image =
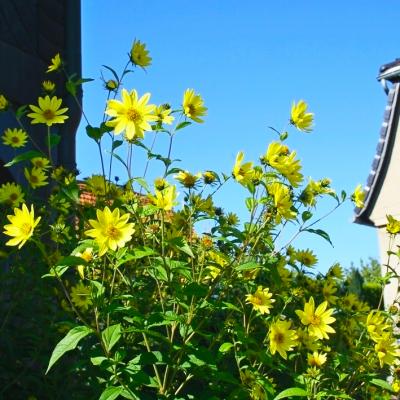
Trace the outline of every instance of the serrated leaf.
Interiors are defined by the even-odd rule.
[[[47,374],[54,364],[67,352],[75,349],[78,344],[80,340],[87,336],[89,334],[94,332],[91,328],[84,326],[78,326],[71,329],[63,339],[58,343],[53,351],[47,368],[46,373]]]
[[[13,158],[14,159],[4,165],[6,167],[10,167],[20,162],[24,161],[29,160],[36,157],[42,157],[43,155],[43,153],[33,150],[32,150],[21,154]]]
[[[103,391],[99,399],[100,400],[113,400],[117,398],[124,390],[125,389],[121,386],[118,387],[110,386]]]
[[[190,121],[186,121],[182,122],[178,124],[177,125],[175,129],[175,131],[181,130],[182,129],[192,124]]]
[[[305,229],[305,231],[316,234],[317,235],[323,238],[330,243],[332,247],[334,247],[332,242],[331,241],[330,237],[328,233],[320,229],[312,229],[308,228],[310,229]]]
[[[102,337],[104,345],[107,351],[109,352],[116,343],[117,343],[121,336],[121,325],[119,324],[115,324],[117,325],[112,325],[105,329],[102,333]]]
[[[273,400],[277,400],[290,397],[306,397],[308,394],[304,389],[300,388],[288,388],[276,396]]]
[[[129,261],[139,259],[150,256],[156,254],[156,253],[153,249],[148,247],[142,246],[131,250],[124,255],[123,258],[119,259],[116,265],[116,267],[117,267]]]
[[[233,344],[229,342],[226,342],[224,343],[220,346],[218,351],[222,353],[228,352],[234,345]]]

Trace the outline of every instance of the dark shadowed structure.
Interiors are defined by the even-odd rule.
[[[42,80],[50,80],[56,83],[57,87],[55,95],[63,98],[63,104],[69,108],[68,114],[69,118],[66,123],[52,126],[52,132],[61,135],[61,142],[52,155],[55,165],[62,165],[71,170],[76,170],[75,149],[75,136],[81,115],[80,109],[72,97],[65,90],[65,78],[63,74],[57,73],[46,74],[47,67],[54,56],[59,53],[66,64],[66,68],[69,73],[76,73],[81,77],[81,33],[80,0],[0,0],[0,91],[12,104],[13,110],[24,104],[37,104],[37,96],[43,96],[41,85]],[[15,155],[14,149],[1,146],[0,155],[0,183],[12,179],[24,185],[23,170],[22,165],[18,165],[8,170],[3,167],[4,163],[10,161]],[[39,147],[45,150],[46,126],[32,126],[28,119],[23,119],[24,125]],[[0,114],[0,136],[6,128],[19,127],[11,111]],[[81,103],[82,93],[79,89],[77,96]],[[24,148],[16,154],[28,149]]]

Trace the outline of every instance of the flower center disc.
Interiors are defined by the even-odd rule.
[[[140,119],[140,115],[135,108],[131,108],[127,110],[127,117],[130,121],[135,122],[139,121]]]
[[[55,116],[54,112],[52,110],[48,109],[43,111],[43,117],[47,120],[52,120]]]

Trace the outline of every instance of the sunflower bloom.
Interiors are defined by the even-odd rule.
[[[145,43],[141,43],[139,40],[135,40],[132,46],[130,54],[130,59],[133,64],[137,66],[143,67],[143,68],[148,66],[151,65],[152,58],[149,56],[149,52],[146,48],[146,44]]]
[[[30,170],[26,168],[24,169],[24,173],[25,177],[32,188],[35,189],[39,187],[45,186],[48,184],[47,177],[44,170],[40,168],[34,167]]]
[[[170,115],[171,111],[172,111],[169,105],[160,105],[162,106],[157,106],[154,111],[154,113],[157,118],[156,122],[160,123],[161,124],[166,124],[171,125],[174,120],[174,117]]]
[[[55,96],[54,95],[51,99],[48,95],[43,98],[41,97],[38,98],[39,107],[33,105],[29,105],[29,106],[33,112],[26,115],[32,119],[31,124],[36,124],[40,123],[45,124],[48,126],[52,126],[54,124],[58,124],[63,123],[69,117],[63,114],[68,111],[68,108],[60,108],[62,101],[61,97],[60,99]]]
[[[71,300],[75,307],[76,307],[84,311],[87,310],[92,303],[91,296],[91,292],[90,287],[85,285],[81,282],[78,282],[78,284],[72,287],[71,290],[70,294]]]
[[[204,105],[204,101],[200,95],[195,93],[194,89],[187,89],[184,94],[183,99],[183,113],[189,118],[199,123],[203,123],[205,121],[199,117],[205,116],[207,113],[207,109]]]
[[[180,182],[183,186],[187,188],[194,188],[201,177],[201,174],[199,173],[195,175],[194,175],[187,171],[180,171],[179,173],[174,176],[174,178]]]
[[[261,286],[259,286],[254,294],[246,294],[246,303],[252,304],[254,309],[258,311],[262,314],[269,314],[272,307],[272,303],[275,302],[275,299],[272,299],[272,293],[269,292],[269,288],[264,288]]]
[[[7,99],[6,99],[4,95],[0,94],[0,111],[5,111],[8,107],[9,104]]]
[[[365,193],[363,189],[361,184],[359,184],[355,189],[351,197],[351,199],[357,208],[363,208],[364,206],[365,197]]]
[[[328,333],[335,333],[335,330],[330,326],[336,319],[331,316],[334,310],[335,309],[330,309],[326,310],[328,304],[327,300],[322,303],[315,309],[315,304],[312,296],[307,304],[306,302],[304,306],[304,311],[300,310],[295,311],[301,320],[301,324],[308,326],[308,329],[311,336],[315,336],[319,339],[329,339]]]
[[[4,131],[2,138],[4,144],[10,146],[14,148],[18,148],[22,147],[26,144],[28,136],[26,132],[22,129],[16,129],[18,128],[11,129],[9,128]]]
[[[298,130],[306,132],[311,132],[314,118],[314,114],[307,112],[308,105],[304,100],[300,100],[297,104],[293,103],[291,110],[291,114],[290,123],[295,126]]]
[[[62,66],[62,61],[59,53],[57,53],[51,60],[51,64],[49,65],[47,70],[46,73],[58,71]]]
[[[120,210],[117,208],[112,211],[106,206],[103,211],[99,210],[96,211],[97,216],[97,220],[90,219],[89,222],[93,229],[85,231],[85,235],[86,235],[94,239],[99,244],[99,256],[103,255],[110,249],[114,251],[118,248],[122,247],[129,241],[130,241],[134,232],[133,223],[128,223],[129,218],[129,214],[120,215]]]
[[[74,254],[77,257],[79,257],[86,261],[88,263],[93,260],[93,249],[92,247],[88,247],[82,252],[84,253],[78,252]],[[85,266],[81,264],[77,266],[77,270],[82,280],[83,278],[84,280],[85,275],[84,277]]]
[[[388,333],[387,331],[391,329],[391,325],[387,323],[386,319],[382,312],[378,311],[372,311],[368,314],[366,322],[367,330],[370,336],[373,341],[378,342],[384,334]]]
[[[45,170],[50,167],[50,160],[44,157],[35,157],[31,159],[33,166],[34,167]]]
[[[298,337],[296,331],[292,329],[290,329],[291,325],[291,321],[278,321],[271,325],[269,335],[270,345],[270,349],[272,356],[277,352],[285,359],[287,359],[287,351],[291,351],[297,345],[297,341]]]
[[[375,346],[375,350],[377,354],[381,368],[386,364],[389,366],[399,363],[400,351],[396,339],[391,336],[390,333],[386,333],[378,340]]]
[[[308,249],[304,250],[299,250],[295,252],[294,256],[297,261],[301,264],[307,267],[313,267],[318,261],[317,257],[315,255],[312,250]]]
[[[164,210],[167,211],[171,210],[174,206],[178,204],[176,201],[177,196],[176,191],[176,187],[172,185],[166,187],[162,190],[155,190],[155,196],[151,195],[149,195],[149,197],[152,203],[159,208]]]
[[[244,156],[244,152],[239,152],[236,157],[236,159],[232,172],[232,174],[235,180],[239,183],[245,186],[252,182],[252,179],[254,174],[253,163],[251,162],[243,163]]]
[[[16,208],[14,210],[14,215],[7,215],[7,219],[9,220],[11,224],[5,225],[4,228],[4,234],[13,237],[5,244],[8,246],[18,246],[19,250],[23,246],[28,239],[32,236],[34,229],[40,221],[41,217],[38,217],[35,221],[34,213],[34,209],[32,204],[29,212],[28,208],[24,203],[20,209]]]
[[[55,89],[56,86],[54,82],[47,80],[46,80],[42,82],[42,87],[45,92],[52,93]]]
[[[276,223],[280,223],[282,219],[290,220],[296,218],[296,213],[291,209],[293,205],[289,188],[285,185],[278,182],[275,182],[267,186],[268,192],[273,198],[274,206],[276,210],[276,217],[275,219]]]
[[[0,186],[0,203],[3,203],[11,205],[13,207],[18,207],[20,203],[24,202],[24,194],[20,185],[16,184],[13,182],[11,183],[6,183]]]
[[[399,233],[400,231],[400,221],[396,219],[392,216],[391,215],[387,215],[387,220],[386,231],[390,234],[395,235]]]
[[[307,359],[308,365],[312,367],[316,367],[320,368],[327,360],[327,354],[325,353],[319,353],[318,351],[314,351],[312,354],[308,354]]]
[[[151,104],[147,104],[150,99],[150,93],[145,93],[140,99],[136,90],[129,92],[125,89],[122,89],[122,101],[115,100],[113,99],[108,101],[105,113],[114,118],[106,122],[107,126],[114,128],[114,133],[118,135],[125,130],[125,136],[129,141],[137,138],[144,138],[144,132],[152,129],[149,123],[150,122],[157,120],[157,116],[154,115],[155,105]]]

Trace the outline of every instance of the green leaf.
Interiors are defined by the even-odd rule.
[[[371,380],[370,383],[376,386],[380,387],[393,393],[393,389],[391,385],[386,381],[381,379],[379,379],[375,378]]]
[[[87,265],[87,263],[83,258],[74,256],[67,256],[63,258],[55,265],[55,266],[51,268],[49,273],[42,276],[42,278],[46,277],[50,277],[61,276],[72,266],[85,265]]]
[[[76,83],[71,80],[68,80],[65,85],[66,89],[71,95],[75,97],[76,95],[76,87],[77,87]]]
[[[242,311],[242,310],[238,308],[238,307],[231,303],[227,302],[222,302],[222,303],[224,307],[221,308],[225,308],[236,311],[241,313]]]
[[[183,288],[183,293],[189,296],[203,297],[207,295],[209,289],[208,286],[199,284],[195,282],[191,282]]]
[[[6,167],[10,167],[20,162],[24,161],[29,160],[35,157],[42,157],[43,155],[43,153],[33,150],[32,150],[21,154],[13,158],[13,160],[9,162],[4,165]]]
[[[228,352],[234,345],[233,344],[229,342],[226,342],[224,343],[220,346],[218,351],[222,353]]]
[[[151,351],[153,352],[148,352],[142,353],[139,355],[135,357],[130,361],[129,360],[129,364],[139,365],[144,366],[142,365],[161,364],[166,364],[163,361],[162,357],[162,353],[158,351]]]
[[[123,264],[132,260],[135,260],[150,256],[156,254],[154,250],[151,248],[143,246],[142,246],[131,250],[126,253],[122,258],[117,261],[116,267],[118,267]]]
[[[26,105],[22,105],[24,106],[21,106],[16,110],[15,115],[17,119],[18,120],[27,113],[27,108],[28,106]]]
[[[108,353],[111,350],[113,346],[117,343],[121,336],[121,326],[120,324],[116,324],[108,327],[102,333],[102,337],[104,345]]]
[[[274,398],[273,400],[277,400],[293,396],[294,397],[306,397],[308,394],[304,389],[300,388],[290,388],[283,391]]]
[[[112,150],[113,152],[116,148],[120,147],[123,143],[123,141],[121,140],[115,140],[112,145]]]
[[[327,232],[324,231],[320,229],[305,229],[305,231],[316,234],[317,235],[323,238],[328,241],[331,245],[333,247],[334,247],[332,242],[331,241],[330,237]]]
[[[67,334],[56,346],[52,354],[47,368],[46,373],[47,374],[54,364],[68,351],[75,349],[81,339],[94,331],[90,328],[85,326],[78,326],[71,329]]]
[[[309,211],[304,211],[302,214],[302,218],[303,222],[305,222],[310,219],[312,218],[313,214]]]
[[[119,77],[115,70],[108,66],[104,65],[102,65],[102,66],[110,71],[113,75],[116,81],[119,83],[120,79],[119,81]]]
[[[105,292],[105,289],[101,282],[96,281],[94,280],[90,280],[92,296],[93,299],[101,299]]]
[[[194,258],[194,255],[190,247],[185,239],[181,237],[175,237],[177,238],[170,239],[167,243],[178,249],[184,253],[188,255],[193,258]]]
[[[150,192],[150,189],[145,179],[144,179],[140,177],[136,177],[131,180],[135,182],[136,182],[148,192]]]
[[[258,263],[251,261],[250,261],[235,267],[236,272],[237,271],[250,270],[261,268],[261,267]]]
[[[86,132],[88,136],[97,142],[99,142],[102,137],[104,133],[105,132],[102,132],[100,128],[96,127],[93,127],[89,125],[87,125],[86,128]]]
[[[109,386],[103,391],[99,399],[100,400],[113,400],[117,398],[124,390],[125,389],[121,386],[117,387],[113,386]]]
[[[183,121],[185,122],[182,122],[178,124],[177,125],[175,129],[175,131],[181,130],[182,129],[192,124],[192,123],[188,121]]]

